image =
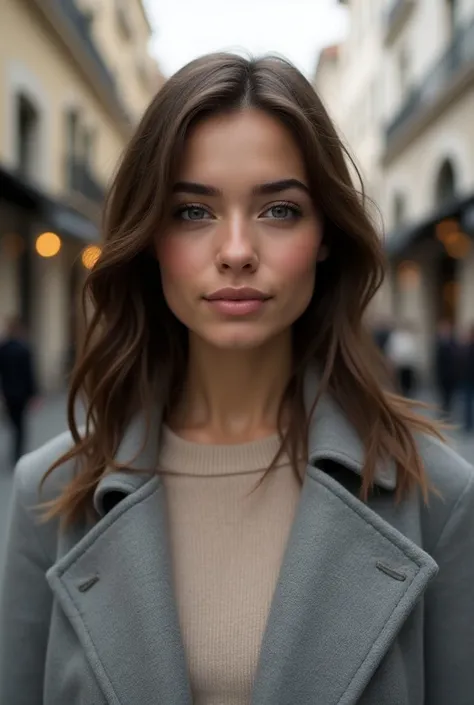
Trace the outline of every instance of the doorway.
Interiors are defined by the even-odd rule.
[[[459,284],[458,261],[443,253],[438,264],[438,286],[436,287],[437,295],[437,320],[447,320],[454,326],[456,325],[459,297]]]

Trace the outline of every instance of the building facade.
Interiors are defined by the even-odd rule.
[[[474,319],[474,0],[345,0],[350,16],[350,35],[340,49],[340,55],[352,56],[347,63],[337,62],[342,95],[349,95],[351,88],[358,85],[361,102],[370,93],[368,87],[373,80],[372,110],[360,111],[365,126],[366,140],[353,133],[347,134],[350,147],[362,165],[369,189],[382,213],[385,242],[390,262],[389,277],[378,302],[379,311],[400,321],[411,321],[419,331],[423,350],[423,366],[428,377],[432,371],[434,339],[437,323],[448,318],[461,335]],[[340,100],[336,110],[343,130],[347,122],[357,121],[348,106],[341,107]],[[352,34],[358,34],[364,48],[354,54]],[[363,14],[371,14],[371,21],[364,23]]]
[[[94,42],[100,49],[117,86],[118,93],[122,96],[128,112],[134,121],[139,120],[150,100],[150,96],[156,92],[156,88],[163,80],[156,63],[150,56],[148,49],[152,33],[152,28],[145,12],[142,0],[77,0],[78,5],[87,19]]]
[[[361,173],[368,195],[377,203],[380,199],[380,163],[382,115],[381,110],[381,92],[383,87],[380,72],[380,65],[382,54],[382,42],[380,16],[380,0],[352,0],[351,15],[346,40],[336,47],[329,47],[321,52],[315,76],[315,84],[338,128],[342,139]]]
[[[78,334],[77,295],[87,269],[92,264],[100,246],[100,216],[105,190],[134,125],[162,82],[158,69],[146,51],[151,32],[140,0],[123,3],[110,0],[0,0],[0,324],[10,316],[20,315],[29,329],[42,390],[52,391],[63,385]],[[126,38],[118,16],[123,5],[126,9],[131,34]]]

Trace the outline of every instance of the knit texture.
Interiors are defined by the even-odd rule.
[[[159,461],[167,496],[167,514],[177,606],[193,696],[193,705],[249,705],[262,639],[286,544],[300,494],[300,485],[285,455],[259,488],[250,494],[280,448],[278,435],[243,444],[215,446],[186,441],[164,426]]]

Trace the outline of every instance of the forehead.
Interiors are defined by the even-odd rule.
[[[258,183],[278,178],[305,178],[305,167],[301,152],[289,129],[271,115],[256,109],[247,109],[242,111],[210,117],[195,126],[188,136],[179,172],[179,179],[196,180],[216,185],[220,182],[247,182]]]

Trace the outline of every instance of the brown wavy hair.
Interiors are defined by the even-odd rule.
[[[84,288],[83,305],[92,309],[83,345],[72,376],[68,405],[68,420],[74,444],[48,471],[45,477],[65,461],[75,460],[78,470],[60,496],[48,505],[47,517],[61,516],[66,523],[73,522],[92,509],[91,496],[100,478],[111,469],[124,469],[113,459],[131,417],[139,411],[149,419],[158,394],[168,414],[174,407],[187,364],[187,331],[166,306],[161,285],[160,269],[150,246],[167,214],[171,191],[190,127],[219,112],[256,108],[270,114],[290,130],[305,160],[309,184],[324,222],[324,239],[330,251],[328,259],[319,266],[313,298],[307,310],[294,325],[294,366],[280,408],[291,409],[288,426],[283,427],[280,416],[281,453],[286,449],[298,478],[298,459],[307,447],[307,421],[302,398],[303,376],[309,364],[316,363],[322,375],[319,394],[330,391],[360,435],[366,450],[361,495],[366,500],[373,485],[376,462],[381,458],[393,458],[398,468],[398,499],[417,486],[427,498],[429,486],[414,438],[415,430],[438,435],[436,426],[414,412],[410,404],[389,391],[383,382],[382,363],[363,324],[364,312],[383,281],[384,259],[381,240],[369,215],[363,188],[356,188],[352,182],[344,148],[323,105],[310,83],[293,65],[278,57],[251,59],[221,52],[200,58],[186,65],[165,83],[151,103],[126,150],[107,199],[104,221],[104,242],[101,256],[89,275]],[[80,433],[75,416],[76,401],[83,394],[86,402],[86,426]]]

